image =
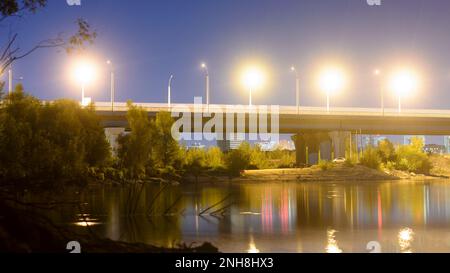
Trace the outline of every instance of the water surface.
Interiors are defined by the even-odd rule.
[[[140,188],[103,187],[78,194],[85,205],[81,208],[61,208],[52,214],[52,218],[61,223],[65,223],[81,231],[87,230],[112,239],[130,242],[141,242],[170,248],[182,242],[187,244],[209,241],[224,252],[368,252],[367,245],[370,241],[378,241],[382,252],[450,252],[450,181],[419,182],[415,181],[394,181],[390,182],[294,183],[224,183],[174,186],[150,185]],[[136,215],[130,218],[126,215],[128,210],[134,210]],[[200,215],[202,211],[218,203],[221,203]],[[75,198],[76,194],[71,191],[68,196]],[[139,202],[135,203],[136,197],[140,195]],[[208,213],[216,211],[213,215]]]

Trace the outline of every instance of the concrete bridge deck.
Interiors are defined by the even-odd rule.
[[[353,132],[357,131],[366,134],[395,135],[450,135],[450,110],[410,109],[405,109],[399,114],[396,109],[385,109],[384,114],[380,108],[344,108],[340,107],[332,108],[328,114],[326,109],[321,107],[300,107],[298,112],[296,106],[279,106],[279,133],[288,133],[327,131],[344,131]],[[182,112],[201,113],[205,114],[230,109],[236,113],[247,113],[251,110],[248,105],[219,105],[215,104],[209,106],[209,112],[206,105],[200,106],[192,104],[172,104],[170,110],[166,103],[135,103],[133,104],[144,108],[152,116],[161,111],[166,111],[173,110]],[[114,104],[114,111],[112,111],[111,103],[107,102],[97,102],[95,105],[97,113],[101,116],[105,127],[127,127],[126,119],[127,105],[120,102]]]

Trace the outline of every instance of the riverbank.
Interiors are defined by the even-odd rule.
[[[309,182],[346,181],[350,182],[355,181],[382,181],[405,180],[422,180],[449,179],[450,171],[444,171],[445,169],[434,170],[430,175],[417,174],[396,170],[376,170],[360,165],[348,166],[344,164],[335,164],[325,170],[318,166],[314,166],[307,168],[275,169],[255,170],[245,170],[240,177],[230,179],[226,177],[200,177],[197,181],[202,182],[214,181],[219,182],[229,181],[236,182],[250,182],[248,181],[271,182],[275,181],[282,182]]]

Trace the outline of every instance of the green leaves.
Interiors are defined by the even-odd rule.
[[[75,179],[85,176],[88,167],[100,167],[106,164],[110,156],[110,149],[99,120],[95,113],[87,109],[82,109],[77,102],[66,100],[61,100],[51,103],[43,104],[38,100],[26,94],[19,88],[8,97],[6,107],[2,108],[0,114],[0,165],[0,178],[13,180],[18,179]]]

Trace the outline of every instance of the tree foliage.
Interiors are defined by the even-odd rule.
[[[61,100],[50,103],[43,104],[35,98],[23,92],[22,86],[18,85],[13,93],[6,98],[5,105],[0,112],[0,179],[5,180],[38,179],[76,179],[84,177],[89,167],[100,167],[106,165],[110,157],[110,150],[98,117],[94,113],[92,109],[82,109],[76,101]]]
[[[128,109],[127,118],[131,131],[130,133],[119,136],[118,141],[119,144],[118,155],[120,166],[125,169],[130,178],[142,178],[151,175],[161,175],[170,174],[181,169],[181,165],[180,148],[177,141],[171,136],[171,128],[173,123],[173,119],[168,112],[161,112],[157,114],[155,119],[151,120],[145,110],[128,102]]]
[[[430,172],[432,166],[428,156],[423,150],[424,144],[422,139],[417,137],[412,137],[410,145],[399,145],[396,149],[390,141],[386,140],[380,141],[378,148],[370,147],[365,150],[360,161],[361,164],[371,168],[378,169],[381,165],[383,163],[385,167],[398,169],[400,170],[418,173],[427,174]]]
[[[422,139],[417,137],[412,137],[410,145],[399,146],[396,152],[397,154],[397,159],[396,166],[398,169],[413,172],[427,174],[431,171],[431,163],[427,154],[423,151],[424,143]]]

